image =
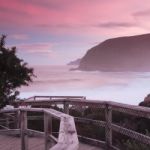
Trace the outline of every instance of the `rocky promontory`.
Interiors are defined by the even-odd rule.
[[[79,69],[82,70],[91,71],[95,70],[106,71],[150,71],[150,34],[143,34],[145,35],[140,35],[125,37],[121,37],[110,39],[109,39],[90,49],[81,60],[79,65]]]

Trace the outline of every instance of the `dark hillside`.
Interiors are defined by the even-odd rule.
[[[111,39],[109,39],[90,49],[86,54],[81,60],[79,67],[79,69],[84,70],[90,71],[91,70],[112,71],[150,71],[150,34],[144,34],[146,35],[142,35],[127,37],[122,37]]]

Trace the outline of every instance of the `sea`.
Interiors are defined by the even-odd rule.
[[[27,98],[33,96],[84,96],[90,100],[101,100],[112,101],[134,105],[138,105],[150,92],[150,72],[112,72],[90,71],[81,71],[77,70],[73,71],[69,70],[72,68],[76,68],[76,66],[58,65],[49,65],[45,66],[33,66],[36,77],[33,78],[33,82],[28,85],[30,86],[25,86],[20,88],[20,98]]]

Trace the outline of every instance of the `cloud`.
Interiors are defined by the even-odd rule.
[[[12,7],[0,6],[0,12],[4,14],[14,14],[18,16],[22,15],[23,16],[29,17],[28,13],[24,11],[17,9],[16,9]]]
[[[59,23],[61,24],[43,24],[39,23],[41,24],[36,24],[35,27],[40,28],[74,28],[80,25],[75,25],[67,24],[63,23],[65,24],[61,23],[63,24]]]
[[[29,35],[25,34],[13,34],[9,36],[10,38],[18,40],[25,40],[29,39]]]
[[[142,17],[149,16],[150,18],[150,9],[146,9],[148,10],[138,11],[134,13],[133,14],[134,17]]]
[[[47,0],[41,0],[43,1],[39,0],[23,0],[21,1],[25,4],[30,4],[31,5],[43,7],[49,9],[56,10],[60,10],[58,11],[63,10],[68,6],[67,4],[69,3],[69,1],[63,0],[62,1],[58,0],[53,1]]]
[[[132,23],[122,22],[107,22],[105,23],[101,23],[95,26],[98,26],[96,27],[110,28],[124,28],[133,27],[136,25]]]
[[[141,28],[146,29],[144,30],[148,32],[146,33],[149,33],[150,27],[150,21],[149,23],[150,15],[150,9],[144,9],[140,11],[136,11],[136,12],[132,14],[137,23]]]
[[[83,1],[79,0],[74,1],[62,0],[57,0],[53,1],[45,0],[24,0],[20,1],[18,0],[14,0],[13,3],[8,0],[3,0],[2,4],[0,4],[3,8],[2,12],[5,12],[5,20],[3,21],[7,23],[3,25],[3,29],[10,22],[8,18],[11,18],[11,26],[10,26],[4,29],[8,31],[11,27],[14,31],[14,28],[26,30],[31,33],[35,32],[47,34],[61,34],[67,35],[65,34],[78,35],[83,35],[88,36],[95,35],[104,34],[104,28],[125,28],[133,27],[135,23],[127,23],[131,21],[130,13],[130,9],[126,6],[130,5],[126,2],[121,2],[117,0],[114,2],[107,0],[92,0],[94,1],[86,0]],[[104,23],[98,24],[99,20],[103,20]],[[94,24],[98,29],[92,29]],[[4,16],[0,16],[0,18]]]
[[[49,80],[51,79],[44,80],[40,80],[34,81],[34,84],[39,84],[37,85],[44,84],[64,84],[76,82],[81,82],[81,79],[75,78],[71,79],[53,79]]]
[[[52,44],[44,42],[42,43],[37,43],[25,44],[21,44],[17,46],[19,50],[24,52],[27,53],[45,53],[43,54],[47,53],[45,54],[51,54],[52,52],[51,48],[52,50]]]

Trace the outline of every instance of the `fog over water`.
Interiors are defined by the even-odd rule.
[[[20,98],[24,98],[36,95],[42,95],[57,96],[61,95],[68,96],[68,95],[73,96],[86,96],[88,100],[89,99],[100,100],[109,100],[123,103],[134,104],[136,105],[143,100],[146,95],[150,93],[150,72],[143,73],[141,72],[102,72],[96,71],[92,72],[80,71],[69,71],[69,69],[73,66],[33,66],[37,78],[34,78],[34,81],[27,87],[25,87],[21,88]]]

